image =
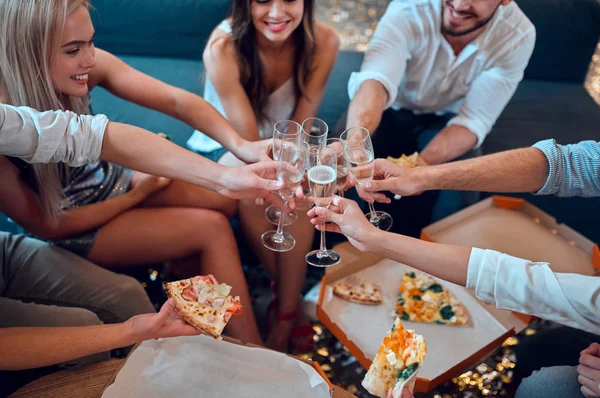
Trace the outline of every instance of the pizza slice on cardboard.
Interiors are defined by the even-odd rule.
[[[370,393],[381,398],[386,398],[389,390],[393,389],[393,398],[400,398],[404,387],[411,389],[417,372],[422,364],[426,354],[426,343],[423,336],[417,334],[412,330],[405,329],[400,319],[396,318],[395,322],[391,329],[385,336],[378,352],[362,382],[362,386]],[[410,380],[409,385],[405,384]]]
[[[411,156],[407,156],[403,154],[398,158],[391,157],[387,156],[387,160],[405,167],[412,168],[416,167],[419,154],[418,152],[414,152]]]
[[[398,316],[402,320],[406,320],[418,322],[452,325],[466,325],[470,324],[470,318],[465,307],[454,295],[454,294],[437,282],[434,278],[424,274],[411,271],[406,271],[403,276],[402,281],[397,298],[396,307],[393,316]]]
[[[336,283],[333,287],[333,293],[343,299],[360,304],[371,305],[378,305],[382,303],[383,297],[379,285],[372,283],[364,282],[359,284],[345,283]]]
[[[231,286],[224,283],[219,284],[213,275],[205,275],[163,284],[169,298],[174,298],[174,309],[184,320],[204,333],[217,339],[221,339],[221,334],[232,315],[239,315],[242,311],[242,306],[238,297],[230,296]]]

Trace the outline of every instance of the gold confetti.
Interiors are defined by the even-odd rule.
[[[318,354],[324,357],[328,357],[329,356],[329,352],[327,348],[323,347],[317,350],[317,354]]]

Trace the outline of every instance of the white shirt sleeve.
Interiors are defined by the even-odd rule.
[[[78,115],[69,111],[55,111],[39,112],[29,107],[16,107],[8,105],[0,104],[0,154],[9,156],[18,157],[30,163],[47,163],[64,162],[70,166],[80,166],[89,161],[96,161],[100,156],[104,134],[108,121],[107,117],[103,115],[92,116],[84,115]]]
[[[546,263],[536,263],[491,250],[473,248],[468,265],[467,288],[475,291],[477,297],[502,309],[510,310],[535,316],[600,335],[600,277],[561,273],[554,273]]]
[[[527,66],[535,45],[535,29],[528,33],[516,45],[511,47],[495,62],[494,66],[484,71],[474,79],[461,107],[457,115],[449,121],[447,125],[459,125],[465,127],[477,136],[476,149],[480,146],[509,101],[512,97],[523,77],[524,71]]]
[[[411,51],[417,40],[412,24],[414,20],[410,16],[410,9],[405,2],[391,2],[381,19],[370,42],[364,57],[360,72],[355,72],[351,74],[348,85],[348,93],[351,101],[363,82],[369,80],[375,80],[381,83],[388,94],[387,108],[393,104],[397,96],[399,87],[405,73],[407,62],[411,57]]]

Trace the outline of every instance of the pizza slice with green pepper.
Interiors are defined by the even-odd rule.
[[[424,274],[410,271],[406,271],[403,276],[402,281],[397,298],[396,309],[392,316],[398,316],[401,320],[406,320],[425,323],[431,323],[455,325],[466,325],[470,324],[470,319],[467,311],[463,304],[447,289],[441,285],[433,278]]]
[[[362,382],[362,386],[373,395],[384,398],[388,396],[388,390],[393,389],[393,398],[400,398],[406,382],[410,382],[413,377],[423,363],[426,353],[426,343],[423,337],[412,330],[405,329],[400,319],[396,318],[395,322],[391,329],[385,336],[378,352]]]

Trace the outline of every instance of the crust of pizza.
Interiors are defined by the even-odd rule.
[[[382,295],[380,287],[378,285],[370,283],[362,283],[359,285],[354,285],[347,283],[336,283],[333,287],[333,293],[346,300],[360,304],[371,305],[380,305],[382,302]]]
[[[218,339],[222,339],[221,334],[227,323],[226,319],[226,310],[217,310],[207,305],[185,299],[182,295],[184,289],[192,285],[191,279],[172,282],[164,283],[165,290],[169,298],[174,299],[174,307],[176,311],[184,320],[204,333]]]
[[[469,325],[471,321],[466,307],[455,297],[453,293],[441,285],[433,278],[427,275],[415,272],[408,271],[404,273],[398,295],[395,312],[391,315],[397,316],[404,320],[426,323],[432,323],[454,325]]]
[[[396,318],[394,325],[390,331],[385,336],[378,352],[362,382],[363,387],[372,394],[379,397],[386,398],[389,390],[393,388],[397,384],[409,379],[416,373],[422,364],[426,354],[426,343],[422,336],[417,334],[412,330],[405,329],[399,318]],[[394,398],[401,397],[395,395]]]

